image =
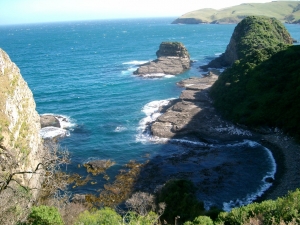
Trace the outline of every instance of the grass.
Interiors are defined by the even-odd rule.
[[[274,17],[282,22],[295,23],[300,23],[300,5],[299,1],[273,1],[275,2],[263,3],[246,3],[235,6],[222,9],[218,10],[212,9],[200,9],[195,11],[189,12],[183,15],[172,23],[184,23],[188,23],[188,19],[192,18],[196,20],[200,23],[237,23],[247,16],[258,16],[263,15],[269,17]]]

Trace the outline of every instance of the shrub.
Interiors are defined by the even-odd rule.
[[[90,211],[85,211],[79,215],[77,219],[75,224],[78,225],[110,225],[114,224],[115,225],[122,224],[122,219],[120,215],[116,213],[113,209],[106,207],[100,210],[89,212]]]
[[[63,223],[61,216],[59,213],[57,208],[48,206],[41,205],[41,206],[36,207],[32,207],[32,210],[28,218],[28,220],[29,224],[34,225],[62,225]]]
[[[230,212],[225,212],[221,213],[216,221],[216,224],[234,225],[243,224],[247,224],[250,220],[254,218],[255,220],[260,221],[264,224],[268,225],[289,223],[294,224],[300,223],[300,191],[298,188],[295,192],[291,192],[285,197],[279,198],[275,201],[272,200],[264,201],[261,203],[253,203],[239,208],[235,208]]]
[[[209,218],[211,217],[203,216],[198,216],[200,217],[196,217],[193,221],[194,222],[187,221],[189,222],[184,223],[184,225],[214,225],[214,222]]]
[[[157,202],[166,202],[166,208],[161,218],[166,221],[170,223],[174,221],[175,217],[180,216],[180,221],[184,221],[191,220],[200,215],[203,215],[204,211],[204,204],[198,201],[195,194],[196,189],[194,185],[191,181],[185,180],[171,180],[165,184],[165,185],[157,195]]]

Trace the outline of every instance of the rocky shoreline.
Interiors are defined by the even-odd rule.
[[[216,140],[226,141],[241,140],[246,139],[255,141],[268,148],[272,153],[277,165],[277,171],[272,185],[257,201],[269,199],[276,199],[285,195],[290,191],[292,191],[300,187],[300,146],[291,138],[281,132],[277,129],[262,128],[258,130],[251,130],[246,127],[237,125],[223,119],[214,108],[211,100],[208,94],[210,88],[217,79],[218,71],[210,71],[204,78],[194,77],[182,81],[176,84],[187,89],[182,92],[179,99],[172,100],[168,105],[160,109],[161,115],[151,124],[151,129],[153,136],[172,139],[180,138],[188,136],[192,138],[196,137],[200,140],[208,143],[212,143]]]

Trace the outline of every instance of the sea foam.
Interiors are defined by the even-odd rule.
[[[60,125],[60,127],[52,127],[54,126],[45,127],[40,130],[40,134],[43,139],[45,139],[58,138],[56,137],[62,138],[68,136],[70,136],[70,130],[71,132],[76,125],[76,124],[70,117],[63,115],[59,115],[48,113],[44,114],[41,115],[51,115],[55,117],[59,121]]]
[[[266,174],[261,181],[261,183],[256,192],[250,193],[248,195],[241,199],[237,199],[226,202],[223,203],[223,210],[226,211],[230,211],[233,207],[238,207],[252,203],[255,200],[259,197],[261,197],[265,191],[269,189],[272,185],[272,183],[266,181],[267,178],[275,178],[275,175],[277,167],[275,160],[272,153],[271,152],[268,148],[264,147],[263,146],[264,149],[267,153],[269,157],[268,158],[271,162],[271,167],[270,171],[266,173]],[[248,140],[244,140],[241,144],[246,144],[250,147],[255,147],[261,144],[258,143],[253,141]]]
[[[149,141],[156,142],[164,142],[168,140],[169,139],[155,137],[151,135],[150,127],[151,125],[161,114],[158,109],[162,106],[165,106],[169,104],[169,103],[173,98],[169,99],[163,100],[158,100],[147,103],[141,110],[144,114],[145,112],[146,117],[140,120],[139,125],[137,129],[138,133],[136,136],[136,141],[144,143]]]

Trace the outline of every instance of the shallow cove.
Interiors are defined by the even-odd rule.
[[[78,168],[78,164],[82,164],[92,159],[111,159],[117,163],[107,171],[111,183],[127,161],[134,159],[140,162],[158,163],[161,167],[160,171],[155,173],[157,179],[181,173],[187,175],[190,169],[199,188],[199,198],[209,203],[223,207],[223,202],[242,200],[252,193],[256,193],[262,184],[262,178],[272,171],[272,162],[268,163],[268,153],[261,147],[251,147],[247,144],[235,143],[220,143],[215,146],[192,145],[180,142],[172,143],[154,143],[144,139],[138,139],[140,121],[147,116],[142,110],[148,102],[178,97],[182,89],[176,86],[175,83],[191,76],[199,76],[198,67],[223,52],[227,45],[235,25],[170,25],[174,18],[169,19],[150,19],[95,21],[64,23],[5,26],[0,27],[0,40],[1,46],[18,66],[32,91],[40,114],[49,113],[68,116],[75,125],[69,136],[61,141],[61,145],[69,149],[72,154],[72,165],[67,167],[67,171],[75,172],[86,176],[85,168]],[[172,76],[156,79],[144,79],[131,75],[137,65],[156,58],[155,54],[161,41],[181,41],[186,46],[193,60],[197,60],[189,71],[179,76]],[[70,189],[75,193],[97,193],[107,181],[101,175],[92,177],[96,184]],[[293,37],[300,40],[298,25],[287,25]],[[225,177],[221,183],[222,189],[216,183],[220,173]],[[249,190],[248,177],[254,186]],[[150,184],[152,179],[144,179]],[[268,168],[261,167],[269,164]]]

